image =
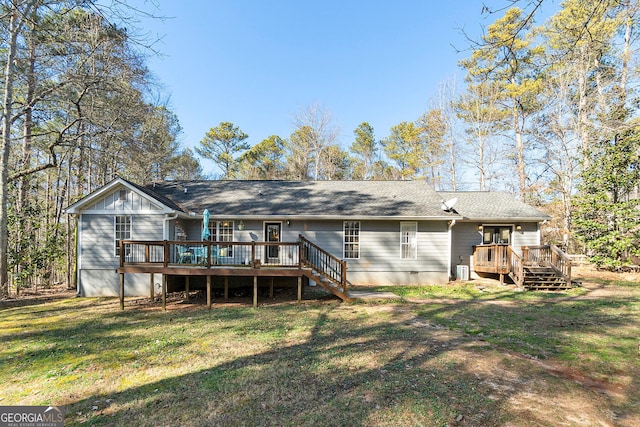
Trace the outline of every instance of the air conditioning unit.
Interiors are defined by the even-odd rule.
[[[468,281],[469,279],[469,266],[465,265],[457,265],[456,268],[456,278],[457,280]]]

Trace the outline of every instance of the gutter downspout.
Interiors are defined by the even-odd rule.
[[[449,221],[448,228],[448,269],[449,267],[448,276],[449,280],[451,281],[453,277],[452,270],[452,251],[453,247],[452,236],[452,229],[455,225],[456,223],[456,219],[451,219],[453,220]]]
[[[164,219],[163,232],[163,240],[169,240],[169,221],[174,220],[178,218],[178,212],[173,211],[175,212],[171,215],[167,214]]]

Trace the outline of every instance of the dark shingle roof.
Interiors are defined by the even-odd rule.
[[[425,181],[254,181],[232,180],[202,180],[198,181],[167,181],[154,184],[141,188],[148,194],[153,196],[166,205],[186,213],[191,212],[201,214],[206,208],[213,216],[256,217],[260,216],[357,217],[386,217],[495,219],[502,218],[541,220],[548,219],[546,215],[504,193],[484,193],[463,192],[459,193],[435,192]],[[442,201],[457,197],[458,201],[454,207],[455,211],[446,212],[441,209]]]
[[[191,211],[200,214],[206,207],[212,215],[253,216],[358,216],[362,217],[373,216],[432,217],[457,216],[443,211],[439,208],[440,197],[425,183],[418,181],[251,181],[232,180],[228,181],[169,181],[147,186],[146,190],[172,201],[186,212]]]
[[[458,201],[453,208],[466,218],[485,221],[496,220],[518,219],[523,220],[527,219],[532,220],[549,220],[551,217],[535,208],[518,200],[513,196],[507,193],[495,192],[439,192],[443,199],[449,200],[455,197]]]

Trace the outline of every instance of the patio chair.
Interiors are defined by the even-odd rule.
[[[176,247],[178,262],[180,264],[190,264],[192,261],[192,255],[193,255],[188,246],[182,245],[177,245]]]

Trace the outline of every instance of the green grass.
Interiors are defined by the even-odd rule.
[[[510,402],[517,384],[527,384],[528,392],[562,400],[568,395],[600,414],[614,412],[634,420],[640,403],[639,362],[640,291],[611,299],[581,298],[586,291],[571,291],[560,294],[512,292],[502,287],[480,290],[468,284],[453,290],[451,285],[393,288],[403,298],[434,299],[425,303],[406,302],[343,304],[331,301],[253,307],[216,305],[211,311],[202,306],[184,306],[163,313],[158,307],[139,307],[129,304],[123,313],[114,299],[63,299],[41,303],[35,300],[14,306],[0,302],[0,405],[66,405],[68,425],[410,425],[445,426],[462,416],[466,425],[521,425],[530,418]],[[513,359],[508,351],[578,369],[596,380],[627,381],[623,397],[609,398],[562,377],[553,376],[524,359]],[[537,411],[537,425],[552,425],[557,414],[543,404]]]

